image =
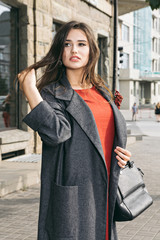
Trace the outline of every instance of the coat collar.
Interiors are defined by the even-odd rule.
[[[71,99],[73,95],[74,91],[71,86],[65,74],[65,73],[64,71],[62,77],[59,82],[56,82],[54,90],[54,96],[58,99],[62,100],[71,101]]]

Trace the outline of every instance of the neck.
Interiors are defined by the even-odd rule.
[[[83,72],[81,69],[70,70],[72,69],[66,69],[66,74],[67,78],[71,85],[73,89],[84,89],[89,88],[93,85],[91,84],[87,84],[85,80],[84,80],[82,84]]]

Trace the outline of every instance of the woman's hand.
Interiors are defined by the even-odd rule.
[[[25,70],[18,74],[18,78],[20,85],[20,89],[25,92],[26,88],[35,87],[36,87],[36,78],[35,71],[33,68],[32,70],[28,72],[26,71]]]
[[[127,161],[130,161],[131,153],[129,151],[118,146],[117,146],[115,150],[114,151],[117,155],[116,157],[118,161],[118,165],[122,168],[124,168],[127,163]]]
[[[25,95],[28,100],[29,104],[31,108],[32,109],[36,107],[42,100],[43,102],[43,100],[36,86],[36,78],[35,71],[33,68],[32,70],[28,72],[26,71],[25,70],[18,74],[19,84],[20,82],[20,88],[24,93]]]

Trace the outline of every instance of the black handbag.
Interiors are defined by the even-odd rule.
[[[143,173],[140,169],[135,166],[134,162],[131,162],[129,160],[125,168],[120,170],[119,182],[118,184],[117,197],[114,217],[115,221],[128,221],[132,220],[142,213],[144,211],[153,203],[153,201],[146,188],[143,179]]]

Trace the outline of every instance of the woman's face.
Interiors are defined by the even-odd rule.
[[[85,34],[82,30],[78,29],[71,29],[70,32],[69,32],[65,42],[64,49],[62,56],[62,61],[64,65],[66,68],[75,70],[76,69],[84,69],[88,62],[89,58],[89,44],[87,38]]]

